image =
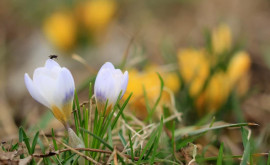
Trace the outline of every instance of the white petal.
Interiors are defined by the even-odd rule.
[[[51,108],[49,103],[48,102],[42,95],[39,91],[39,90],[35,85],[27,73],[26,73],[24,77],[25,82],[26,86],[26,87],[28,90],[30,94],[35,100],[49,108]]]
[[[42,67],[44,68],[39,68],[35,69],[33,76],[33,81],[34,81],[39,78],[39,76],[45,77],[43,76],[50,77],[51,79],[55,79],[56,80],[58,78],[61,68],[57,68],[50,70],[46,68]]]
[[[45,64],[45,68],[50,69],[57,67],[57,68],[61,68],[59,64],[55,61],[51,59],[48,59]]]
[[[105,102],[108,98],[109,102],[113,102],[114,98],[114,94],[113,94],[115,90],[115,83],[114,79],[110,70],[100,70],[98,74],[96,79],[95,84],[94,90],[96,98],[100,101]]]
[[[115,69],[112,63],[108,62],[107,62],[104,64],[103,65],[100,69],[100,70],[107,69],[114,70]]]
[[[53,100],[54,92],[56,88],[56,80],[46,75],[40,75],[34,79],[33,82],[34,83],[36,87],[44,98],[51,104],[49,105],[53,105],[54,101]]]
[[[75,86],[73,77],[70,71],[66,68],[62,68],[58,78],[56,87],[54,91],[54,99],[53,101],[55,105],[61,109],[63,105],[69,102],[72,102],[74,97],[74,94]]]
[[[123,76],[123,78],[121,84],[122,95],[121,98],[123,96],[127,88],[128,82],[128,73],[126,70]]]

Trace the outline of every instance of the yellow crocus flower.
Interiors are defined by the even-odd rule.
[[[104,29],[112,19],[116,11],[116,5],[114,1],[112,0],[88,0],[90,1],[86,1],[83,3],[77,8],[79,20],[81,20],[85,27],[89,29],[90,31],[95,32],[99,32],[104,30]]]
[[[238,52],[237,52],[231,60],[228,67],[228,72],[229,78],[231,82],[233,85],[238,82],[241,78],[241,77],[245,76],[248,72],[251,64],[251,60],[249,56],[246,52],[242,51]]]
[[[160,70],[155,66],[151,66],[151,67],[146,68],[144,72],[139,72],[138,70],[134,69],[129,71],[129,82],[127,88],[125,96],[124,94],[125,99],[133,91],[133,95],[131,99],[129,104],[130,108],[140,119],[144,119],[148,114],[146,107],[144,95],[144,89],[145,89],[150,106],[153,106],[154,103],[157,99],[159,95],[160,91],[160,81],[156,72],[160,73],[164,81],[164,88],[165,88],[173,92],[177,92],[179,90],[180,86],[180,82],[178,77],[176,73],[166,73],[166,74]],[[162,94],[162,97],[159,105],[165,105],[163,104],[169,105],[171,100],[170,95],[165,89]],[[155,111],[156,116],[161,116],[157,114],[163,113],[162,112],[162,108],[158,106],[156,112]]]
[[[58,12],[53,14],[45,20],[43,28],[45,35],[51,43],[60,49],[66,51],[72,48],[74,45],[76,38],[76,25],[75,21],[73,17],[70,13],[64,12]]]
[[[209,75],[210,67],[209,61],[207,59],[203,50],[187,49],[183,49],[185,50],[181,50],[178,54],[178,62],[181,76],[182,76],[185,83],[190,85],[190,91],[189,91],[191,96],[195,96],[199,94],[199,93],[202,89],[205,82]]]
[[[225,24],[222,24],[220,25],[212,31],[212,36],[211,34],[212,39],[212,43],[213,53],[216,54],[220,54],[227,51],[231,48],[232,41],[231,32],[230,28]]]
[[[231,87],[230,84],[228,80],[228,76],[223,72],[216,72],[211,78],[207,87],[205,91],[205,97],[206,107],[208,112],[216,112],[226,101],[229,95],[231,90],[230,91]]]

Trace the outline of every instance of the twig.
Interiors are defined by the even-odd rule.
[[[59,140],[55,139],[55,140],[63,145],[72,151],[86,159],[96,164],[101,165],[101,164],[88,156],[87,156],[84,154],[78,151],[64,143]]]
[[[67,147],[68,148],[56,151],[52,151],[46,154],[35,154],[31,155],[34,157],[41,158],[48,157],[60,154],[61,153],[68,151],[72,151],[74,150],[78,151],[76,153],[79,151],[83,151],[98,152],[107,154],[111,154],[114,152],[99,149],[85,148],[73,148],[71,149]],[[128,158],[131,159],[131,156],[129,155],[124,155]],[[138,157],[134,157],[134,160],[138,160],[140,158]]]

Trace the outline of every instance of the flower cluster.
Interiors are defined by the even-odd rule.
[[[251,62],[249,55],[243,50],[233,51],[231,35],[230,28],[223,24],[217,28],[212,31],[210,44],[211,50],[208,50],[204,48],[198,49],[184,49],[180,50],[178,54],[178,58],[179,70],[184,82],[185,86],[187,86],[189,90],[189,94],[195,101],[196,106],[198,113],[202,115],[207,112],[214,112],[218,110],[227,100],[232,91],[235,89],[239,96],[242,96],[247,91],[249,82],[249,70]]]
[[[46,37],[54,46],[63,51],[68,51],[74,48],[82,42],[88,41],[92,41],[96,36],[101,34],[106,28],[113,18],[116,10],[116,5],[114,1],[110,0],[88,0],[80,3],[75,6],[73,10],[63,10],[52,13],[49,17],[44,20],[43,30]]]
[[[60,67],[58,63],[51,59],[48,59],[46,62],[44,67],[40,67],[35,70],[33,76],[33,81],[26,72],[25,77],[25,83],[28,90],[30,94],[35,100],[49,108],[57,119],[67,128],[69,128],[68,121],[71,115],[75,88],[74,81],[72,75],[68,69],[64,67]],[[115,69],[111,63],[108,62],[103,65],[98,73],[95,84],[94,91],[95,96],[98,110],[102,112],[105,107],[106,102],[108,101],[107,112],[109,112],[116,102],[120,93],[121,93],[121,98],[125,92],[128,82],[128,74],[127,70],[124,75],[120,69]]]

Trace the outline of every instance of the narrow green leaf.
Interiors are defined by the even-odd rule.
[[[158,132],[154,145],[152,156],[150,160],[150,164],[154,164],[154,162],[156,155],[155,157],[157,149],[159,145],[159,141],[161,134],[161,133],[163,129],[163,117],[161,117],[161,121],[158,129]]]
[[[45,154],[46,150],[44,145],[42,141],[42,139],[41,141],[39,137],[37,141],[37,142],[39,145],[43,154]]]
[[[176,139],[177,138],[181,138],[183,136],[191,136],[196,135],[210,131],[215,130],[226,128],[233,127],[238,127],[249,126],[249,125],[253,126],[257,126],[257,124],[253,123],[239,123],[235,124],[227,124],[215,126],[212,126],[210,129],[209,126],[204,126],[200,129],[198,126],[194,127],[195,126],[187,127],[184,129],[180,129],[176,131],[175,132]]]
[[[149,151],[152,146],[156,138],[156,136],[158,132],[158,130],[156,130],[150,137],[149,141],[147,143],[140,154],[139,159],[137,163],[138,164],[140,164],[141,160],[143,159],[144,155],[148,149]]]
[[[93,132],[96,133],[97,131],[98,117],[99,119],[98,115],[98,111],[96,107],[95,111],[94,124],[93,128]]]
[[[268,156],[267,165],[270,165],[270,152],[269,150]]]
[[[29,139],[26,134],[24,130],[23,129],[22,127],[21,131],[22,129],[23,139],[23,140],[27,148],[29,154],[31,154],[31,149],[29,141]]]
[[[130,152],[132,160],[133,161],[134,161],[134,157],[133,144],[131,137],[131,134],[129,134],[129,138],[130,148]]]
[[[16,144],[12,146],[11,151],[17,150],[19,146],[19,143],[16,143]]]
[[[148,96],[147,98],[147,93],[145,89],[145,87],[143,84],[143,90],[145,102],[147,112],[148,112],[149,115],[151,111],[151,109],[149,103]]]
[[[108,139],[109,145],[113,146],[112,136],[111,125],[109,124],[107,131],[108,129]]]
[[[77,113],[76,111],[73,111],[74,121],[76,130],[76,134],[79,135],[79,123]]]
[[[104,140],[98,136],[91,132],[89,132],[89,131],[82,128],[80,128],[81,130],[89,134],[105,145],[106,147],[112,151],[113,151],[113,147],[111,146]]]
[[[120,116],[123,112],[131,97],[133,93],[131,93],[125,101],[118,113],[117,115],[113,121],[112,125],[112,129],[113,129],[117,122]]]
[[[148,160],[148,158],[152,152],[156,142],[157,138],[155,138],[154,141],[151,146],[149,150],[148,150],[143,158],[144,160]],[[152,157],[155,157],[153,154]],[[150,159],[149,162],[151,161]]]
[[[78,159],[79,161],[80,156],[76,156],[78,157],[73,161],[72,165],[77,165],[78,163]],[[87,160],[85,158],[85,164],[87,164]]]
[[[58,146],[55,139],[55,134],[53,129],[53,127],[51,131],[52,133],[52,138],[55,151],[59,150],[58,149]]]
[[[245,148],[248,141],[248,131],[243,127],[241,127],[242,139],[244,148]]]
[[[75,95],[74,96],[75,102],[77,109],[77,113],[79,121],[80,127],[82,127],[82,121],[81,112],[80,105],[77,92],[75,89]]]
[[[3,147],[5,146],[2,146],[2,150],[5,152],[9,152]]]
[[[24,128],[20,127],[19,130],[19,142],[22,143],[23,141],[23,134],[22,129]],[[24,158],[24,154],[21,154],[20,157],[20,159],[23,159]]]
[[[239,165],[247,165],[250,155],[250,143],[249,140],[246,144],[246,145],[242,158],[241,164]]]
[[[127,143],[123,136],[123,133],[121,128],[118,133],[118,134],[123,145],[124,146],[126,146]]]
[[[37,142],[39,134],[39,130],[35,135],[33,140],[32,143],[31,154],[33,154],[34,153]]]
[[[84,108],[86,107],[84,105],[83,108],[84,116],[83,114],[84,122],[84,129],[89,130],[88,127],[89,122],[88,109]],[[88,144],[89,136],[88,134],[84,134],[84,139],[85,147],[88,148]]]
[[[222,165],[223,155],[223,143],[221,143],[219,151],[219,153],[217,161],[217,165]]]
[[[76,156],[78,154],[74,153],[66,157],[64,157],[64,161],[63,159],[60,163],[66,165],[70,165],[71,161],[75,159],[73,159],[75,155]]]

